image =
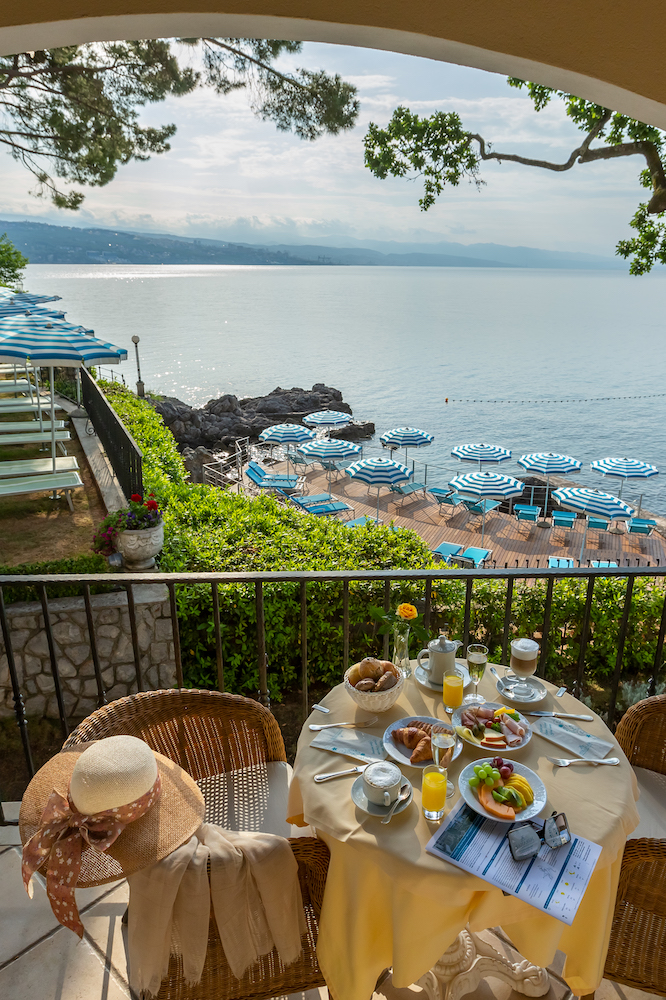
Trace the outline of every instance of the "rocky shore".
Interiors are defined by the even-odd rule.
[[[227,394],[210,400],[201,408],[192,407],[175,397],[150,400],[181,447],[186,463],[194,478],[196,468],[215,459],[213,454],[232,450],[236,439],[248,437],[255,443],[263,430],[277,423],[301,423],[307,414],[322,409],[333,409],[352,414],[351,407],[343,401],[342,392],[318,382],[309,390],[296,387],[285,389],[278,387],[266,396],[239,399],[236,395]],[[352,440],[370,438],[375,432],[375,425],[371,422],[361,423],[355,422],[331,432],[331,436]]]

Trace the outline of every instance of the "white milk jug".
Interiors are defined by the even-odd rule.
[[[436,685],[443,685],[443,678],[445,674],[454,672],[456,652],[463,642],[450,639],[442,633],[437,639],[431,641],[426,649],[421,650],[417,657],[418,664],[429,676],[429,680]]]

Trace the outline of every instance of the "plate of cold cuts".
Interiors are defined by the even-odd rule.
[[[452,724],[458,736],[466,742],[486,750],[491,750],[499,756],[522,749],[531,739],[532,731],[530,724],[516,709],[499,703],[487,702],[479,705],[463,705],[453,713]]]
[[[433,763],[431,737],[433,729],[443,731],[454,735],[452,724],[432,717],[418,716],[409,716],[392,723],[383,734],[384,747],[390,757],[399,764],[421,768]],[[457,758],[462,751],[462,740],[457,736],[449,759],[440,751],[440,761],[446,767],[449,761]]]

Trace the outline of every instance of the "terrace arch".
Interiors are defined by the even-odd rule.
[[[270,37],[327,42],[390,50],[522,77],[573,92],[666,130],[665,42],[663,0],[606,0],[602,4],[570,0],[536,3],[530,0],[414,0],[408,5],[401,0],[271,0],[5,0],[0,8],[0,53],[11,53],[97,40],[204,35]]]

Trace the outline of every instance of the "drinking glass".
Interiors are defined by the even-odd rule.
[[[529,698],[533,691],[529,678],[536,672],[538,655],[540,647],[536,641],[528,638],[512,639],[511,644],[510,667],[513,676],[509,675],[508,679],[511,685],[510,690],[511,696],[524,701]]]
[[[463,703],[466,704],[484,704],[484,698],[478,694],[478,685],[484,674],[487,661],[488,648],[481,644],[474,644],[468,645],[466,660],[470,677],[474,683],[474,693],[465,697]]]
[[[455,710],[461,706],[463,698],[463,689],[464,683],[463,676],[457,668],[445,672],[443,678],[443,699],[445,711],[451,715]]]
[[[440,752],[445,752],[455,745],[455,735],[446,731],[433,731],[431,734],[431,743],[433,755],[434,766],[442,767],[447,778],[446,798],[454,795],[454,787],[452,782],[448,780],[447,769],[440,765]]]
[[[430,821],[438,821],[442,819],[445,813],[447,790],[447,770],[437,765],[428,765],[422,771],[422,807],[425,818]]]

